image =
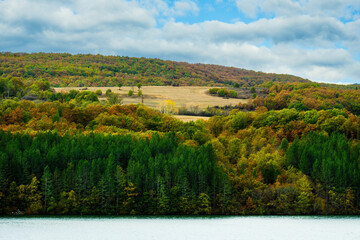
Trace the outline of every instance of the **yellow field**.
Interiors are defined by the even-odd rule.
[[[174,117],[184,122],[186,122],[195,121],[200,119],[207,120],[210,118],[208,117],[201,116],[197,116],[181,115],[174,115]]]
[[[166,100],[171,100],[175,102],[176,107],[185,107],[189,109],[193,107],[198,107],[199,109],[203,109],[209,106],[215,106],[236,105],[240,102],[244,103],[249,100],[239,99],[231,99],[233,98],[226,99],[218,97],[211,96],[207,94],[209,87],[202,87],[184,86],[180,87],[164,86],[143,86],[141,90],[144,96],[144,104],[152,108],[158,109],[161,103],[162,103]],[[119,93],[123,100],[123,104],[128,104],[132,103],[136,104],[141,102],[141,100],[137,95],[137,87],[134,87],[134,97],[128,97],[128,93],[131,87],[122,87],[120,91],[117,87],[88,87],[88,90],[93,91],[100,89],[104,95],[98,99],[105,100],[105,93],[107,89],[111,89],[112,92]],[[78,90],[83,89],[78,87],[67,87],[65,88],[55,88],[55,91],[60,92],[67,92],[73,89]]]

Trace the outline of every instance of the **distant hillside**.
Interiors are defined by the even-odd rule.
[[[231,67],[205,64],[191,64],[182,62],[166,61],[157,59],[137,58],[83,54],[76,55],[53,53],[35,53],[31,54],[21,53],[0,53],[0,77],[19,77],[28,84],[38,79],[43,79],[48,80],[53,87],[64,87],[68,86],[77,87],[117,86],[120,82],[124,85],[134,85],[139,82],[145,85],[204,86],[218,86],[231,85],[238,83],[240,87],[246,87],[258,85],[268,81],[285,82],[309,82],[309,81],[296,76],[281,74],[265,73]]]

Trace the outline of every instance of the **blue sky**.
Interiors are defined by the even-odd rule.
[[[130,1],[122,0],[0,0],[0,51],[23,52],[54,52],[85,53],[156,58],[195,63],[199,62],[239,67],[258,71],[293,74],[315,81],[337,83],[360,83],[360,0],[215,0],[211,1],[193,0],[134,0]]]

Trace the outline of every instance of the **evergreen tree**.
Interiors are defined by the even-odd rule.
[[[48,165],[47,165],[44,170],[43,177],[42,175],[41,182],[41,186],[42,194],[44,198],[44,207],[46,213],[47,211],[50,200],[53,196],[53,183],[52,174],[50,169]]]
[[[166,188],[164,181],[160,176],[158,179],[158,194],[157,192],[158,200],[158,212],[161,214],[167,214],[169,211],[169,198],[167,193]]]

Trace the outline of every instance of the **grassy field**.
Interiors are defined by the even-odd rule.
[[[208,117],[202,116],[198,116],[182,115],[174,115],[174,117],[184,122],[186,122],[195,121],[200,119],[207,120],[210,118]]]
[[[203,109],[209,106],[215,106],[236,105],[240,102],[243,103],[249,101],[246,99],[238,99],[228,98],[228,99],[212,96],[206,93],[210,87],[201,87],[185,86],[181,87],[163,86],[143,86],[141,90],[144,96],[144,104],[152,108],[159,109],[160,104],[164,103],[165,100],[171,100],[175,102],[176,107],[185,107],[189,109],[194,107],[198,107],[199,109]],[[137,95],[137,87],[134,88],[134,97],[128,97],[128,93],[131,87],[122,87],[120,91],[118,87],[88,87],[87,90],[94,91],[100,89],[104,95],[98,99],[105,100],[105,93],[107,89],[111,89],[112,92],[119,93],[121,98],[123,98],[123,104],[129,104],[131,103],[136,104],[141,102],[141,100]],[[68,87],[64,88],[55,88],[55,92],[67,92],[73,89],[78,90],[83,89],[78,87]]]

